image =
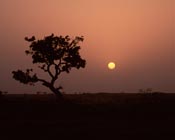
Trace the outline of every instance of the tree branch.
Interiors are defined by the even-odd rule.
[[[50,87],[51,84],[45,80],[44,79],[40,79],[38,78],[39,83],[40,82],[43,82],[43,85],[47,86],[45,87]]]
[[[55,75],[52,77],[51,84],[55,85],[54,84],[54,82],[57,80],[58,76],[61,72],[61,71],[59,67],[59,63],[58,65],[54,63],[55,69]]]
[[[52,64],[48,64],[47,67],[47,71],[52,78],[53,80],[54,76],[50,70],[50,68]]]

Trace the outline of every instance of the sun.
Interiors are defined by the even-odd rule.
[[[109,62],[108,64],[108,68],[112,70],[115,69],[116,66],[114,62]]]

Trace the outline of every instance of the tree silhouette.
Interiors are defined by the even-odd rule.
[[[33,69],[28,69],[24,72],[21,70],[13,71],[13,78],[18,81],[24,84],[34,85],[35,83],[40,82],[45,86],[47,87],[54,93],[59,97],[62,97],[62,92],[59,90],[63,88],[61,86],[57,87],[55,87],[55,83],[58,78],[58,77],[62,72],[66,72],[69,73],[73,67],[74,68],[78,69],[80,68],[84,68],[86,64],[86,60],[82,59],[79,53],[80,48],[79,43],[83,41],[85,39],[82,37],[78,37],[78,36],[73,39],[72,39],[68,36],[62,37],[64,36],[54,36],[54,34],[47,36],[41,40],[36,40],[34,36],[30,38],[26,37],[24,39],[30,43],[29,50],[24,51],[27,55],[31,55],[33,60],[33,64],[37,64],[40,66],[37,66],[45,72],[48,73],[52,80],[48,81],[44,79],[39,78],[35,72],[35,74],[31,74],[33,71]]]

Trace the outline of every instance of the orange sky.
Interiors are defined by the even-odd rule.
[[[0,90],[6,90],[19,93],[28,92],[34,92],[38,90],[46,90],[41,86],[31,87],[21,85],[12,79],[11,71],[20,68],[25,69],[32,66],[30,57],[25,56],[24,52],[28,44],[24,41],[24,37],[34,35],[39,38],[54,33],[57,35],[69,35],[73,37],[77,35],[82,35],[86,38],[82,45],[81,56],[87,60],[87,66],[85,70],[74,71],[68,75],[63,74],[60,80],[66,92],[119,92],[123,91],[134,92],[141,88],[152,88],[157,91],[175,92],[175,35],[175,4],[174,0],[90,0],[86,1],[80,0],[29,0],[31,1],[17,0],[13,1],[9,0],[1,0],[0,5],[0,44],[1,48],[0,55],[1,71],[0,75],[1,79]],[[107,70],[107,62],[114,61],[117,65],[117,69],[112,71]]]

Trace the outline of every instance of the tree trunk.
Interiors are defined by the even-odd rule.
[[[51,91],[55,94],[57,98],[62,99],[63,97],[62,93],[57,89],[53,86],[51,86],[49,87]]]

